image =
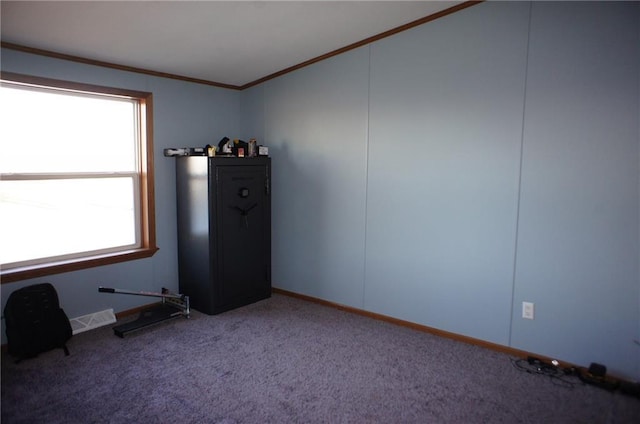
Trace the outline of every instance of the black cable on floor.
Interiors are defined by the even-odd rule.
[[[519,371],[548,377],[553,384],[567,388],[572,389],[578,385],[579,381],[572,381],[572,371],[564,369],[558,366],[550,365],[536,359],[531,358],[527,359],[511,359],[512,365]]]

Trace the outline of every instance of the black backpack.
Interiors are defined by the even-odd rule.
[[[43,352],[56,348],[62,348],[66,355],[70,355],[65,343],[72,337],[72,329],[68,317],[60,306],[56,290],[49,282],[25,287],[12,292],[8,299],[4,309],[4,313],[9,354],[19,359],[32,358]]]

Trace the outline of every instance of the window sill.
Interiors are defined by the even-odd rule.
[[[65,261],[55,262],[45,264],[7,269],[0,270],[0,284],[8,283],[50,275],[69,272],[128,261],[151,257],[159,250],[157,247],[145,247],[147,248],[134,249],[110,254],[94,256]]]

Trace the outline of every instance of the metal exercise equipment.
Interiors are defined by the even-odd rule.
[[[162,303],[156,306],[151,307],[142,311],[139,317],[134,321],[113,327],[114,333],[119,337],[123,338],[125,334],[159,323],[163,321],[181,316],[186,318],[190,318],[190,311],[189,296],[172,293],[167,289],[163,287],[161,293],[154,292],[122,290],[113,288],[99,287],[98,291],[102,293],[124,294],[154,297],[161,297]]]

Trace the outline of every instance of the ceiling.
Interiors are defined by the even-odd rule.
[[[0,2],[1,26],[0,38],[5,46],[11,44],[123,66],[232,86],[239,88],[350,45],[444,10],[464,2],[456,1],[126,1],[4,1]]]

